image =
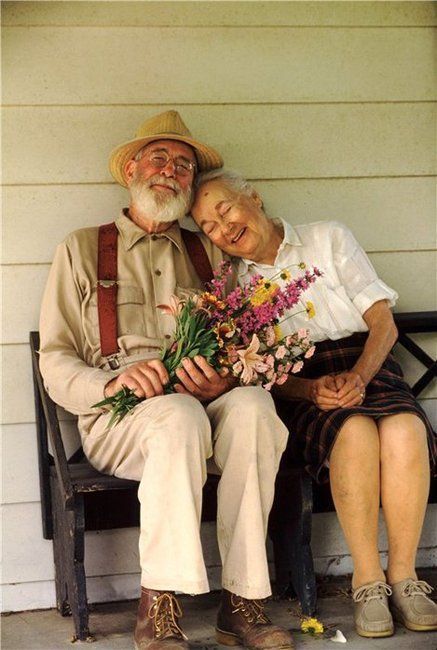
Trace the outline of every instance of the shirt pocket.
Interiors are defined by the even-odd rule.
[[[144,307],[145,303],[143,291],[141,287],[133,285],[119,285],[117,293],[117,315],[118,337],[131,334],[143,336],[147,336],[144,315]],[[91,294],[87,310],[88,311],[87,318],[92,326],[95,335],[99,337],[99,324],[97,298],[97,288]]]

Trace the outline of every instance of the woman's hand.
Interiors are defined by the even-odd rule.
[[[201,356],[196,356],[194,360],[187,358],[183,359],[182,366],[175,371],[181,383],[175,385],[175,391],[179,393],[192,395],[201,401],[208,401],[213,400],[237,385],[236,379],[227,377],[228,373],[227,369],[223,369],[223,373],[219,373]]]
[[[309,398],[320,410],[327,411],[335,409],[339,407],[338,393],[335,378],[329,374],[310,381],[309,386]]]
[[[342,408],[347,408],[362,404],[365,396],[365,385],[359,373],[353,370],[340,373],[337,375],[333,376],[335,383],[337,392],[338,406]]]
[[[158,359],[153,359],[149,361],[143,361],[133,364],[115,378],[106,384],[104,392],[105,397],[111,397],[125,386],[133,391],[138,398],[149,398],[164,394],[164,386],[168,383],[169,379],[168,373],[162,361]]]

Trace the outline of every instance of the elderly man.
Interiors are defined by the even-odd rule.
[[[172,321],[155,307],[168,301],[173,292],[202,287],[198,274],[209,262],[216,266],[222,254],[202,237],[206,250],[190,243],[177,223],[189,210],[195,173],[222,166],[218,152],[194,139],[178,114],[172,110],[144,122],[135,139],[121,145],[111,154],[110,169],[116,181],[130,190],[129,208],[122,211],[113,224],[75,231],[58,247],[47,284],[41,312],[41,367],[49,393],[57,403],[78,415],[83,448],[91,463],[102,472],[140,481],[141,527],[140,534],[141,598],[134,638],[136,650],[189,647],[179,624],[181,613],[174,591],[195,594],[209,591],[199,534],[202,489],[206,476],[206,459],[212,455],[222,475],[218,493],[218,540],[223,566],[223,592],[217,627],[218,641],[229,645],[242,644],[251,648],[292,648],[290,633],[271,624],[260,601],[270,594],[265,545],[267,521],[273,498],[275,477],[288,432],[277,416],[270,395],[257,387],[234,388],[228,379],[219,375],[200,357],[182,362],[175,394],[163,394],[169,376],[158,356],[162,343],[172,335]],[[123,385],[133,389],[137,396],[146,398],[120,424],[108,429],[110,415],[106,409],[93,409],[91,405],[117,392]]]

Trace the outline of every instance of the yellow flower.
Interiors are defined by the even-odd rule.
[[[303,270],[306,269],[306,264],[303,262],[302,262],[298,264],[298,267]]]
[[[269,281],[262,280],[258,285],[258,287],[251,297],[250,301],[252,305],[257,306],[271,301],[271,300],[278,290],[279,288],[278,284],[269,282]]]
[[[276,342],[277,342],[283,339],[283,334],[280,325],[274,325],[274,330]]]
[[[222,301],[213,294],[212,294],[208,292],[202,292],[201,297],[204,303],[208,304],[208,303],[213,305],[219,309],[224,309],[225,306],[223,301]]]
[[[316,618],[312,617],[302,619],[301,628],[302,632],[306,633],[317,634],[322,634],[324,631],[324,627],[322,623]]]
[[[280,278],[285,281],[288,281],[291,277],[291,276],[290,272],[286,269],[283,269],[280,274]]]
[[[315,310],[313,303],[311,301],[307,301],[306,304],[306,310],[308,318],[310,319],[314,317],[316,313]]]
[[[220,348],[224,346],[224,338],[231,338],[235,332],[235,324],[232,318],[229,322],[217,324],[214,326],[213,331],[215,332],[218,343]]]

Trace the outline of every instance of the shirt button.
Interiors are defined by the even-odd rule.
[[[172,337],[168,334],[166,334],[165,337],[166,339],[170,339]]]
[[[156,240],[158,239],[157,235],[152,235],[151,238],[154,242]]]
[[[156,269],[155,272],[156,275],[159,276],[161,275],[161,271],[158,269]]]

